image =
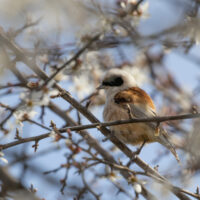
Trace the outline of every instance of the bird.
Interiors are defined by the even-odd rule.
[[[122,69],[116,68],[112,68],[105,74],[102,80],[100,86],[96,89],[104,89],[106,96],[105,104],[103,112],[103,118],[105,122],[110,122],[120,120],[125,120],[133,118],[149,118],[156,117],[156,109],[153,101],[151,97],[142,89],[138,86],[136,81],[133,76],[129,73]],[[175,157],[178,162],[180,161],[175,149],[174,145],[170,142],[170,137],[167,131],[156,122],[143,122],[139,123],[135,123],[123,124],[115,126],[110,126],[111,133],[115,135],[118,139],[127,144],[138,145],[155,142],[159,143],[166,147]]]

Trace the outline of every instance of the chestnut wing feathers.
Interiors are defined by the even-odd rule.
[[[114,98],[115,103],[127,110],[127,112],[130,112],[131,116],[137,118],[144,118],[156,116],[155,107],[149,95],[143,90],[137,87],[133,87],[126,90],[124,90],[116,94]],[[156,123],[151,122],[153,123],[148,123],[149,126],[154,129],[156,128]]]
[[[116,104],[132,103],[137,104],[141,106],[146,105],[153,109],[155,112],[155,107],[153,102],[150,96],[143,90],[137,87],[132,87],[130,88],[117,93],[114,98]]]

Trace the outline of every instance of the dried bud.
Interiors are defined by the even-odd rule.
[[[39,84],[38,82],[28,82],[27,85],[27,87],[32,88],[36,88],[40,85]]]

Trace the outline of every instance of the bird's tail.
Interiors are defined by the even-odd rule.
[[[180,163],[180,160],[177,153],[176,152],[174,145],[170,142],[168,133],[163,129],[161,129],[158,138],[157,136],[157,140],[160,144],[164,145],[167,149],[169,149],[176,159],[178,163],[179,161]]]

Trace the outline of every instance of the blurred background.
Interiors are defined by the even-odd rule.
[[[102,113],[105,100],[105,92],[96,90],[105,72],[112,68],[120,68],[132,74],[140,87],[144,89],[155,101],[158,116],[198,113],[200,98],[200,35],[199,0],[106,0],[42,0],[38,1],[22,0],[18,1],[6,0],[0,0],[0,150],[0,199],[43,199],[47,200],[78,199],[145,199],[135,187],[122,177],[117,170],[102,162],[100,153],[78,132],[68,131],[61,136],[54,130],[69,126],[91,123],[80,112],[58,96],[59,92],[54,86],[55,81],[85,107],[90,110],[95,117],[102,121]],[[145,145],[139,157],[175,185],[195,195],[189,195],[189,199],[199,199],[200,161],[200,119],[189,119],[161,123],[170,133],[172,140],[176,146],[181,161],[179,165],[167,149],[156,143]],[[159,183],[149,176],[145,175],[143,170],[134,163],[128,168],[135,171],[138,179],[159,199],[178,199],[164,185]],[[123,165],[127,165],[129,158],[108,140],[104,142],[105,137],[96,129],[87,129],[87,134],[91,135],[101,147]],[[33,142],[20,143],[21,139],[37,136],[51,132],[50,137]],[[56,75],[46,82],[39,70],[35,70],[35,66],[49,76]],[[4,145],[19,140],[18,144]],[[128,146],[134,151],[138,147]]]

